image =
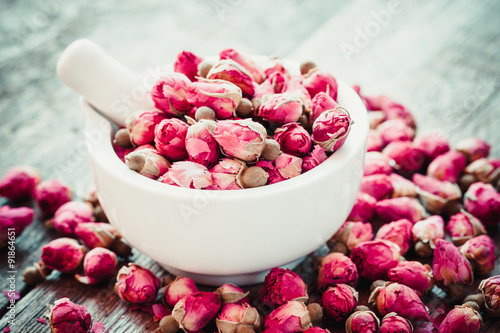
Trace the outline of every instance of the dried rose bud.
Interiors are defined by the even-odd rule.
[[[486,311],[489,316],[496,317],[500,316],[500,275],[496,275],[483,280],[481,282],[479,286],[479,290],[484,297]]]
[[[12,238],[12,228],[16,237],[19,237],[26,227],[30,225],[33,221],[35,213],[33,209],[26,207],[12,208],[8,206],[2,206],[0,209],[0,249],[8,245],[9,238]]]
[[[229,303],[223,306],[215,321],[219,332],[222,333],[234,333],[244,328],[258,332],[261,323],[259,314],[256,308],[252,307],[248,303],[242,304]]]
[[[358,298],[358,292],[352,287],[346,284],[338,284],[334,287],[330,287],[323,293],[322,298],[322,303],[326,314],[335,321],[341,321],[347,319],[353,311],[357,304]]]
[[[391,241],[383,240],[376,240],[372,241],[367,241],[360,243],[354,248],[352,249],[351,256],[352,261],[356,264],[360,275],[371,281],[382,279],[383,280],[387,280],[387,275],[389,270],[397,265],[402,259],[399,246]]]
[[[482,316],[472,307],[466,304],[462,305],[456,305],[454,309],[451,310],[440,324],[438,332],[441,333],[468,332],[479,332],[482,325]]]
[[[219,190],[229,190],[242,189],[240,179],[241,172],[246,168],[246,164],[242,161],[228,158],[222,158],[210,171],[214,185],[212,185],[206,189]]]
[[[186,188],[192,188],[199,189],[206,188],[213,185],[211,174],[205,166],[194,162],[186,161],[173,162],[170,169],[160,178],[163,183]]]
[[[369,223],[358,222],[346,221],[342,226],[337,232],[329,241],[330,244],[335,243],[339,243],[344,245],[347,250],[352,251],[358,244],[363,242],[372,240],[373,234],[372,225]]]
[[[268,121],[273,122],[279,125],[298,121],[303,111],[303,105],[297,94],[291,93],[283,93],[281,94],[273,94],[260,106],[258,114],[259,116]]]
[[[308,300],[307,287],[306,285],[299,275],[288,269],[276,268],[272,268],[265,278],[264,285],[261,287],[260,292],[261,298],[263,302],[275,308],[285,304],[289,301],[294,301],[305,302]]]
[[[84,223],[93,222],[94,220],[92,208],[88,204],[81,202],[77,201],[73,201],[64,204],[58,208],[54,215],[54,217],[51,221],[55,229],[61,234],[65,236],[70,236],[74,235],[75,229],[79,224]]]
[[[415,290],[422,298],[426,295],[428,291],[432,289],[434,285],[434,281],[431,267],[425,263],[425,265],[417,261],[402,261],[388,271],[388,279],[389,281],[403,284]]]
[[[242,120],[226,120],[218,122],[214,131],[214,136],[216,140],[225,154],[242,160],[248,162],[254,162],[258,160],[265,146],[265,139],[267,135],[266,128],[262,125],[249,119],[244,119]]]
[[[355,308],[355,312],[351,314],[347,320],[345,325],[347,333],[377,333],[380,325],[380,321],[374,312],[368,310],[368,308],[363,306],[359,306]]]
[[[480,182],[478,182],[471,185],[464,196],[464,209],[476,217],[487,226],[496,226],[500,221],[500,195],[491,184],[487,184]]]
[[[156,179],[163,174],[170,168],[170,164],[166,158],[159,154],[156,150],[152,149],[140,149],[139,148],[125,156],[125,163],[130,169],[135,171],[142,175],[151,179]]]
[[[186,98],[189,87],[191,83],[189,79],[186,75],[179,73],[173,73],[161,78],[154,86],[151,91],[151,96],[154,102],[155,107],[163,111],[168,115],[173,116],[181,116],[187,113],[192,107]]]
[[[327,329],[322,328],[318,327],[312,327],[302,331],[305,333],[329,333],[331,332]]]
[[[469,176],[473,181],[469,184],[468,184],[467,188],[475,182],[480,181],[485,183],[489,183],[493,185],[500,179],[500,159],[496,158],[489,159],[481,158],[474,161],[468,165],[465,169],[465,175],[463,175],[459,181],[459,185],[464,177]]]
[[[409,320],[403,317],[399,316],[395,313],[389,313],[383,317],[379,333],[413,333],[413,326]]]
[[[157,297],[160,285],[160,281],[152,271],[135,264],[131,263],[127,266],[123,266],[118,272],[114,289],[117,294],[123,301],[133,303],[147,303],[155,301]]]
[[[449,296],[459,301],[463,299],[468,291],[468,287],[473,284],[473,274],[469,263],[465,256],[460,253],[459,249],[449,242],[439,238],[435,243],[434,256],[432,265],[434,278],[437,286],[444,290]]]
[[[267,77],[266,81],[268,81],[272,87],[274,92],[275,93],[282,93],[284,90],[290,78],[291,77],[287,74],[279,71],[274,71]]]
[[[424,209],[417,199],[406,197],[397,197],[399,198],[394,198],[382,200],[377,203],[375,207],[375,213],[383,220],[387,222],[393,221],[401,219],[407,219],[414,223],[422,219],[426,214]]]
[[[105,248],[98,247],[89,251],[85,256],[83,264],[85,276],[77,274],[75,276],[78,281],[85,284],[93,284],[112,279],[115,276],[117,263],[117,259],[115,253]]]
[[[435,244],[438,239],[444,239],[444,221],[442,217],[438,215],[433,215],[433,216],[415,223],[412,228],[412,239],[415,244],[415,250],[416,254],[422,257],[431,257],[435,248]]]
[[[188,88],[188,92],[186,97],[188,102],[197,107],[207,106],[215,111],[217,119],[226,119],[235,116],[235,110],[242,98],[242,92],[239,87],[230,82],[222,80],[210,80],[205,79],[191,83]]]
[[[113,149],[115,152],[118,158],[124,163],[125,163],[125,156],[129,154],[130,152],[134,151],[134,149],[133,147],[127,148],[123,148],[114,143],[113,144]]]
[[[176,277],[176,279],[167,285],[165,292],[163,296],[163,302],[167,305],[172,308],[176,305],[179,300],[187,296],[198,292],[199,291],[196,286],[194,281],[188,277]]]
[[[58,208],[67,202],[71,201],[73,195],[72,191],[69,186],[62,182],[57,180],[46,180],[37,185],[36,190],[35,188],[34,196],[38,206],[42,212],[45,217],[52,216]]]
[[[461,153],[457,151],[449,151],[445,153],[436,157],[429,165],[427,169],[427,175],[434,178],[444,181],[447,181],[452,183],[456,183],[460,175],[466,166],[466,157]]]
[[[465,155],[468,159],[469,163],[481,158],[484,158],[488,157],[490,150],[490,145],[486,142],[478,138],[466,138],[459,141],[456,145],[455,149]]]
[[[367,152],[365,156],[364,171],[364,176],[368,176],[372,175],[379,174],[391,175],[393,171],[392,165],[394,162],[389,158],[385,155],[379,152],[375,152]]]
[[[63,237],[54,240],[42,247],[41,259],[47,268],[70,274],[75,272],[80,267],[86,251],[84,246],[80,245],[76,240],[70,238]]]
[[[279,143],[275,140],[270,138],[267,138],[264,140],[265,144],[264,149],[263,149],[261,157],[265,160],[269,161],[273,161],[279,156],[282,154],[281,148]]]
[[[302,168],[302,173],[304,173],[314,168],[323,162],[328,158],[326,154],[325,149],[323,148],[319,145],[313,145],[314,147],[311,152],[305,155],[303,159]]]
[[[341,253],[336,252],[332,252],[322,259],[322,261],[318,271],[317,283],[320,290],[324,290],[330,287],[332,287],[338,284],[346,284],[354,286],[358,279],[358,273],[357,268],[350,258]]]
[[[471,214],[466,212],[467,211],[462,211],[450,217],[450,219],[446,227],[446,229],[450,235],[453,243],[457,246],[461,245],[473,237],[481,235],[486,234],[486,230],[482,223],[475,217]]]
[[[89,222],[87,223],[81,223],[76,226],[74,230],[75,236],[79,238],[87,247],[91,249],[99,247],[109,248],[113,242],[116,237],[115,234],[119,234],[114,227],[108,223]]]
[[[230,59],[236,62],[245,68],[252,76],[255,82],[259,84],[264,80],[264,74],[262,69],[253,61],[247,56],[242,53],[230,48],[229,49],[225,49],[220,52],[219,56],[221,60],[226,59]]]
[[[130,141],[134,147],[136,147],[147,144],[153,144],[154,140],[154,132],[156,125],[166,118],[165,113],[154,109],[150,110],[138,112],[131,115],[126,119],[126,124],[129,135]]]
[[[301,174],[302,166],[302,159],[298,157],[292,155],[286,154],[282,154],[273,161],[267,161],[261,160],[255,164],[260,167],[266,171],[269,175],[269,184],[277,183],[297,176]]]
[[[339,107],[334,109],[323,112],[316,120],[313,125],[312,134],[313,143],[321,145],[327,152],[332,152],[339,149],[344,143],[350,131],[353,122],[345,109]]]
[[[79,305],[71,302],[69,298],[65,297],[55,301],[50,314],[50,328],[53,333],[69,333],[67,332],[82,333],[93,332],[92,327],[92,321],[91,314],[87,312],[87,309],[85,305]]]
[[[375,174],[368,176],[364,176],[361,181],[360,192],[366,193],[372,196],[378,201],[392,196],[394,190],[389,176],[385,174]]]
[[[384,148],[382,152],[390,158],[394,160],[396,165],[395,168],[398,172],[404,174],[413,173],[420,170],[423,166],[424,162],[424,155],[422,151],[418,148],[410,141],[393,141]]]
[[[174,71],[186,75],[191,81],[195,81],[195,77],[198,73],[198,66],[204,59],[200,57],[191,52],[187,51],[183,51],[178,54],[173,66],[174,66]]]
[[[347,220],[352,221],[370,221],[373,216],[375,207],[377,200],[373,197],[367,193],[359,192],[356,197],[353,207],[347,219]]]
[[[259,85],[255,85],[254,100],[256,99],[256,98],[261,100],[262,101],[266,100],[271,95],[275,94],[274,88],[272,83],[270,80],[266,79],[264,82]],[[258,107],[254,109],[258,111]]]
[[[393,198],[402,197],[417,197],[417,186],[411,181],[393,172],[390,176],[390,180],[393,187],[394,191],[392,195]]]
[[[311,122],[314,123],[314,122],[319,116],[319,115],[328,110],[334,109],[339,106],[337,102],[325,92],[320,92],[316,94],[312,100],[312,105]]]
[[[367,144],[367,149],[366,147],[367,152],[377,152],[381,151],[384,147],[384,142],[381,136],[377,131],[373,130],[370,129],[368,133]]]
[[[495,244],[489,236],[485,235],[481,235],[476,237],[475,237],[468,240],[459,248],[460,252],[466,257],[471,265],[473,271],[481,275],[485,275],[491,273],[495,267]]]
[[[254,83],[252,75],[242,66],[233,60],[229,59],[223,59],[216,63],[210,70],[207,75],[207,79],[217,80],[224,80],[232,83],[239,87],[242,91],[242,94],[249,97],[253,96],[255,91],[254,87]]]
[[[408,126],[404,120],[400,119],[390,119],[392,120],[387,120],[380,124],[377,128],[377,130],[380,134],[385,144],[389,144],[390,142],[397,141],[411,141],[415,134],[414,130],[409,126]]]
[[[451,204],[451,202],[460,200],[462,196],[461,191],[457,184],[451,183],[447,181],[441,181],[437,179],[423,175],[415,173],[412,178],[414,183],[418,186],[417,192],[424,205],[430,213],[441,214],[445,206]]]
[[[224,284],[216,290],[222,300],[223,304],[232,303],[241,304],[245,303],[249,303],[249,299],[248,296],[250,292],[249,291],[245,292],[239,287],[233,284],[227,283],[229,284]]]
[[[187,296],[178,301],[172,311],[172,315],[178,323],[180,328],[187,332],[197,332],[203,328],[216,317],[222,305],[217,293],[211,292],[198,292]]]
[[[156,127],[155,130],[155,136],[154,140],[158,151],[160,153],[171,161],[176,161],[184,159],[187,155],[185,142],[187,131],[190,125],[176,118],[162,120]]]
[[[307,307],[304,303],[296,301],[289,301],[289,302],[273,310],[269,315],[264,318],[263,329],[265,331],[272,330],[276,330],[283,333],[301,332],[311,327],[312,323],[311,317]]]
[[[415,121],[411,113],[406,108],[406,107],[400,104],[385,96],[380,100],[380,107],[376,109],[383,110],[385,114],[387,119],[403,119],[409,127],[416,128]]]
[[[12,201],[25,199],[32,196],[35,188],[41,179],[39,172],[35,168],[28,166],[17,166],[8,170],[6,174],[0,179],[0,196],[7,198]]]
[[[413,144],[422,151],[425,156],[426,161],[429,162],[433,160],[438,156],[448,152],[450,148],[448,139],[444,135],[440,133],[430,133],[428,134],[417,134],[413,141]]]
[[[375,239],[382,239],[392,241],[400,247],[400,251],[401,255],[405,255],[410,248],[411,244],[411,238],[412,236],[411,231],[413,226],[412,222],[406,219],[403,219],[395,221],[382,225],[376,234]]]
[[[274,134],[274,138],[279,144],[283,153],[301,157],[305,155],[311,151],[312,143],[311,137],[309,133],[300,125],[296,123],[291,123],[281,126],[275,130]]]
[[[214,130],[217,122],[203,119],[193,124],[187,130],[185,145],[189,160],[203,165],[207,167],[211,167],[217,163],[219,154],[219,146],[213,135]]]
[[[302,103],[307,113],[312,113],[312,102],[311,97],[308,91],[302,83],[303,76],[298,75],[290,78],[287,83],[284,89],[283,93],[292,94],[299,99]]]
[[[370,111],[369,113],[368,111],[368,116],[370,127],[371,130],[375,130],[378,126],[387,120],[386,116],[384,111]],[[382,141],[382,145],[383,145],[383,141],[381,136],[379,132],[377,131],[373,131],[379,135]]]
[[[336,80],[333,75],[326,71],[320,69],[316,69],[316,70],[308,72],[304,77],[302,84],[308,91],[311,98],[314,98],[318,93],[322,92],[326,92],[333,100],[337,99],[338,88],[338,84]]]

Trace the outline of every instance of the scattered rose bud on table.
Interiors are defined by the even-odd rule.
[[[116,283],[114,287],[115,291],[123,301],[133,303],[147,303],[155,301],[157,297],[160,285],[160,282],[154,273],[147,269],[135,264],[129,264],[128,266],[124,266],[118,271]]]
[[[72,302],[67,298],[63,298],[56,300],[50,314],[50,328],[53,333],[67,333],[71,332],[78,333],[85,333],[92,332],[92,321],[91,314],[87,312],[87,309],[85,305],[79,305]]]
[[[36,187],[40,182],[41,178],[39,172],[35,168],[28,166],[16,166],[7,171],[0,180],[0,196],[4,197],[12,201],[16,201],[30,198],[33,194]]]
[[[191,278],[187,277],[176,277],[176,279],[167,285],[163,296],[163,300],[165,304],[172,308],[175,306],[178,301],[186,296],[196,293],[198,290],[194,282]]]
[[[263,302],[275,308],[285,304],[289,301],[294,301],[305,302],[308,300],[307,287],[306,285],[300,276],[291,270],[279,268],[273,268],[268,274],[260,291],[261,298]]]
[[[34,193],[34,197],[36,201],[38,206],[46,218],[52,216],[59,207],[68,202],[73,198],[73,193],[69,186],[62,182],[57,180],[45,180],[38,184],[36,188]]]
[[[488,316],[496,317],[500,317],[500,275],[496,275],[486,279],[482,280],[479,286],[479,290],[484,297],[485,305]]]
[[[223,304],[234,303],[238,304],[249,303],[249,300],[248,296],[250,292],[249,291],[245,292],[239,287],[233,284],[227,283],[219,287],[216,291],[219,295],[223,303]]]
[[[0,209],[0,249],[7,247],[8,243],[21,235],[22,233],[33,221],[35,213],[33,209],[26,207],[12,208],[8,206],[2,206]]]

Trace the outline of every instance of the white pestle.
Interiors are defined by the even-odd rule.
[[[118,62],[99,46],[90,40],[80,39],[71,43],[62,53],[57,63],[57,73],[60,79],[68,86],[83,96],[93,106],[120,126],[124,126],[126,117],[139,110],[155,107],[148,91],[152,83],[147,82],[147,87],[143,75],[136,74]]]

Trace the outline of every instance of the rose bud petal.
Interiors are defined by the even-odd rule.
[[[165,113],[157,110],[149,110],[135,113],[129,116],[126,120],[126,125],[129,132],[130,140],[133,146],[136,147],[147,144],[153,144],[154,140],[154,132],[156,125],[166,118]]]
[[[452,183],[456,183],[460,175],[466,166],[466,157],[461,153],[457,151],[450,151],[436,157],[429,165],[427,169],[427,175],[434,178],[444,181],[447,181]]]
[[[392,195],[393,198],[402,197],[417,197],[417,186],[411,181],[393,172],[390,176],[390,180],[393,187],[394,191]]]
[[[257,309],[251,306],[247,303],[242,304],[228,303],[223,306],[221,311],[215,321],[218,329],[220,333],[236,333],[241,327],[245,327],[256,332],[260,329],[260,317]]]
[[[176,161],[184,159],[187,155],[185,142],[187,131],[190,125],[176,118],[162,120],[156,127],[155,130],[155,143],[157,151],[171,161]]]
[[[388,271],[388,279],[389,281],[403,284],[415,290],[422,298],[426,295],[428,291],[432,289],[434,285],[434,281],[431,267],[425,263],[425,265],[417,261],[402,261]]]
[[[378,201],[392,196],[394,190],[389,176],[385,174],[375,174],[368,176],[364,176],[361,181],[360,192],[366,193],[372,196]]]
[[[262,125],[249,119],[244,119],[242,120],[226,120],[218,122],[214,131],[214,136],[216,140],[225,154],[242,160],[248,162],[254,162],[259,159],[265,146],[265,139],[267,135],[266,128]]]
[[[449,296],[459,301],[463,299],[468,291],[468,287],[473,284],[473,274],[470,265],[468,261],[453,244],[442,239],[438,239],[435,243],[434,256],[432,265],[434,278],[437,286],[444,290]]]
[[[210,171],[214,185],[212,185],[206,189],[219,190],[230,190],[241,189],[240,176],[242,171],[246,168],[246,164],[242,161],[228,158],[222,158]]]
[[[170,164],[166,158],[162,156],[159,152],[154,149],[148,148],[144,149],[140,147],[125,156],[125,162],[127,166],[131,169],[144,176],[151,179],[156,179],[163,174],[170,168]]]
[[[372,151],[365,154],[364,172],[364,176],[368,176],[376,174],[382,174],[391,175],[393,171],[392,163],[394,165],[394,161],[389,158],[385,155],[379,152],[374,152]]]
[[[394,221],[387,224],[382,225],[376,234],[375,239],[382,239],[392,241],[400,247],[400,251],[401,255],[405,255],[409,249],[411,245],[412,232],[413,223],[405,218],[400,220]]]
[[[222,305],[217,293],[211,292],[197,292],[183,298],[177,302],[172,312],[172,315],[178,323],[180,328],[187,332],[197,332],[203,328],[216,317]]]
[[[414,223],[422,219],[426,214],[424,209],[417,199],[406,197],[397,197],[399,198],[394,198],[382,200],[376,203],[375,210],[376,215],[380,217],[384,221],[388,222],[397,220],[402,219],[407,219]]]
[[[380,240],[367,241],[360,243],[352,249],[351,258],[356,265],[361,276],[371,281],[382,279],[383,280],[387,280],[387,275],[389,270],[397,265],[402,259],[399,246],[393,242],[379,239]]]
[[[284,67],[283,60],[279,58],[273,58],[264,65],[264,73],[267,77],[276,72],[279,72],[283,74],[288,74],[288,70]]]
[[[367,149],[366,147],[367,152],[377,152],[381,151],[384,147],[384,142],[381,136],[377,131],[373,130],[370,129],[368,133],[367,144]]]
[[[457,184],[452,183],[445,181],[441,181],[431,177],[415,173],[412,178],[414,183],[418,186],[417,191],[422,202],[430,213],[441,214],[445,206],[453,201],[458,201],[461,199],[462,195],[461,191]]]
[[[213,185],[211,174],[205,166],[194,162],[186,161],[173,162],[170,169],[160,178],[163,183],[186,188],[192,188],[199,189],[206,188]]]
[[[97,247],[89,251],[85,256],[83,263],[84,271],[86,276],[78,275],[80,274],[75,275],[76,279],[80,282],[86,284],[93,284],[112,279],[115,275],[115,272],[117,264],[117,259],[115,253],[107,249],[101,247]]]
[[[423,303],[415,290],[405,285],[398,283],[386,283],[385,285],[375,288],[370,296],[368,301],[376,306],[378,312],[384,316],[392,312],[393,312],[400,316],[408,319],[412,321],[429,321],[430,319],[427,308]]]
[[[151,96],[154,102],[155,107],[163,111],[168,115],[173,116],[181,116],[187,113],[192,107],[191,103],[187,99],[188,90],[191,83],[189,79],[186,75],[179,73],[172,73],[160,78],[153,87],[151,91]]]
[[[279,143],[282,152],[292,155],[296,156],[301,157],[305,155],[311,151],[312,143],[311,137],[307,131],[300,125],[296,123],[291,123],[281,126],[275,130],[274,135],[274,139]]]
[[[323,162],[328,158],[326,154],[325,149],[323,148],[319,145],[314,145],[314,147],[311,152],[305,155],[303,159],[302,168],[302,173],[304,173],[314,168]]]
[[[344,143],[350,131],[353,122],[345,109],[339,107],[337,108],[323,112],[316,120],[313,125],[312,134],[313,143],[321,145],[327,152],[332,152],[339,149]]]
[[[466,138],[459,141],[456,145],[455,149],[465,155],[468,159],[469,163],[481,158],[484,158],[488,157],[490,150],[490,145],[486,142],[478,138]]]
[[[351,314],[347,320],[345,325],[347,333],[377,333],[380,325],[380,321],[374,312],[370,311],[366,307],[366,310],[356,310],[362,306],[358,306],[355,310],[355,312]]]
[[[284,92],[286,85],[290,79],[290,77],[288,74],[280,72],[281,71],[275,71],[268,75],[266,81],[270,81],[269,82],[273,89],[274,93],[280,93]]]
[[[185,141],[186,150],[190,161],[201,164],[207,167],[211,167],[217,163],[220,149],[218,144],[213,135],[216,126],[216,122],[211,120],[201,119],[200,121],[193,124],[188,128]]]
[[[375,207],[377,200],[373,197],[367,193],[359,192],[356,197],[355,202],[351,211],[347,219],[347,220],[352,221],[370,221],[373,216]]]
[[[305,75],[302,83],[309,93],[309,94],[313,99],[318,93],[323,92],[327,93],[333,100],[337,99],[338,88],[338,84],[334,76],[325,70],[317,69],[318,70],[309,71],[309,73]]]
[[[35,188],[41,179],[39,172],[35,168],[28,166],[17,166],[8,170],[6,174],[0,179],[0,196],[4,197],[12,201],[20,200],[28,198],[32,196]]]
[[[477,181],[493,184],[500,179],[500,159],[496,158],[489,159],[481,158],[474,161],[468,165],[465,169],[466,175],[471,175]]]
[[[462,211],[450,217],[450,219],[446,227],[446,229],[450,235],[453,243],[457,246],[461,245],[473,237],[481,235],[486,234],[485,228],[481,222],[471,214],[464,211]]]
[[[389,144],[390,142],[397,141],[411,141],[414,137],[415,133],[413,129],[405,123],[405,121],[401,119],[393,119],[391,120],[387,120],[380,124],[377,128],[377,130],[380,134],[385,144]]]
[[[444,221],[442,217],[438,215],[434,215],[426,219],[417,222],[413,225],[412,230],[412,239],[415,244],[415,250],[416,254],[422,257],[431,257],[435,248],[435,244],[438,239],[444,239]]]
[[[403,317],[399,316],[395,313],[389,313],[382,319],[382,323],[380,327],[380,333],[413,333],[413,326],[409,320]]]
[[[293,93],[283,93],[281,94],[272,94],[260,107],[258,113],[259,116],[268,121],[273,122],[279,125],[298,121],[303,112],[303,105],[297,94]]]
[[[254,83],[252,75],[242,66],[233,60],[229,59],[224,59],[212,66],[212,67],[207,75],[207,79],[216,80],[224,80],[233,83],[241,89],[243,95],[249,97],[253,96],[255,91],[254,87]]]
[[[243,67],[252,75],[254,81],[259,84],[264,80],[264,74],[262,69],[252,60],[247,56],[242,53],[230,48],[221,51],[219,55],[221,60],[226,59],[230,59],[241,65]]]
[[[375,130],[378,126],[387,120],[384,111],[370,111],[369,113],[368,111],[368,116],[370,127],[371,130]],[[383,141],[381,136],[379,132],[377,131],[372,131],[379,135],[382,141],[382,145],[383,145]]]
[[[114,143],[113,144],[113,150],[114,150],[116,154],[122,162],[125,162],[125,156],[129,154],[131,152],[135,150],[133,147],[127,148],[123,148],[118,145]]]
[[[294,301],[305,302],[308,300],[307,287],[306,285],[299,275],[288,269],[277,268],[273,268],[266,276],[264,283],[260,290],[261,299],[265,303],[275,308],[285,304],[289,301]]]
[[[57,180],[46,180],[37,185],[34,195],[36,201],[38,206],[42,212],[45,217],[52,216],[59,207],[68,202],[72,199],[73,195],[72,191],[69,186],[62,182]]]
[[[249,299],[248,296],[250,292],[249,291],[245,292],[239,287],[233,284],[227,283],[229,284],[224,284],[215,291],[219,294],[223,304],[234,303],[238,304],[249,303]]]
[[[412,113],[408,111],[406,107],[400,104],[385,96],[381,100],[380,108],[379,109],[383,110],[386,115],[386,119],[401,119],[405,121],[407,125],[413,128],[416,127],[414,119]]]
[[[319,116],[319,115],[328,110],[333,109],[334,109],[339,106],[337,102],[325,92],[320,92],[316,94],[312,100],[312,105],[311,122],[314,123],[314,122]]]
[[[188,277],[176,277],[176,279],[167,285],[165,292],[163,296],[163,302],[173,309],[179,300],[187,296],[198,292],[197,288],[194,281]]]
[[[210,80],[204,79],[191,83],[188,87],[188,92],[186,96],[188,102],[197,107],[207,106],[215,111],[217,119],[226,119],[236,115],[235,110],[242,98],[242,92],[240,88],[232,83],[224,80]]]
[[[464,209],[476,217],[487,226],[496,226],[500,221],[500,195],[491,184],[487,184],[480,182],[478,182],[471,185],[464,196]]]
[[[288,94],[293,94],[293,96],[299,99],[302,103],[304,107],[306,112],[310,114],[312,111],[312,102],[311,97],[307,89],[302,83],[303,76],[298,75],[290,78],[287,83],[283,92],[283,93]]]
[[[265,331],[272,330],[276,330],[283,333],[291,333],[304,331],[312,326],[311,322],[312,322],[308,309],[304,303],[296,301],[289,301],[289,302],[273,310],[269,315],[264,318],[263,329]]]
[[[350,258],[341,253],[336,252],[332,252],[322,259],[322,261],[318,271],[317,285],[320,290],[324,290],[329,287],[332,287],[338,284],[346,284],[354,286],[358,279],[358,273],[357,268]]]
[[[7,246],[9,241],[9,233],[12,237],[12,231],[14,229],[15,237],[19,237],[26,227],[30,225],[33,221],[35,213],[33,209],[26,207],[12,208],[8,206],[2,206],[0,209],[0,249],[1,249]]]
[[[309,328],[302,332],[307,333],[329,333],[331,332],[327,329],[325,329],[318,327],[313,327]]]
[[[62,237],[54,240],[42,247],[41,259],[46,266],[50,269],[57,270],[63,273],[74,273],[80,266],[85,254],[85,247],[81,245],[74,239]]]
[[[484,297],[485,303],[485,307],[488,315],[494,317],[500,316],[500,275],[496,275],[483,280],[481,282],[479,286],[479,290]]]
[[[253,96],[262,100],[264,100],[270,96],[276,93],[274,89],[274,87],[271,81],[267,79],[259,85],[254,86],[255,91]],[[256,110],[258,109],[257,107]]]
[[[157,297],[160,285],[160,281],[152,271],[135,264],[131,263],[127,266],[124,266],[118,271],[117,278],[114,289],[117,294],[123,301],[133,303],[147,303],[155,301]]]
[[[98,247],[111,248],[116,238],[121,238],[121,236],[118,232],[113,226],[108,223],[92,222],[88,222],[86,223],[81,223],[77,225],[74,232],[75,236],[79,238],[88,248],[92,249]]]
[[[441,133],[430,133],[428,134],[417,134],[413,141],[413,143],[416,147],[422,151],[424,155],[427,162],[434,160],[437,156],[441,155],[449,151],[450,148],[448,139]]]
[[[384,148],[382,152],[390,158],[394,160],[396,165],[395,168],[398,172],[404,174],[413,173],[420,170],[423,166],[424,162],[424,155],[422,151],[418,148],[410,141],[393,141]]]
[[[65,236],[70,236],[74,235],[75,230],[78,224],[84,223],[93,222],[94,220],[92,208],[87,204],[82,202],[76,201],[65,203],[65,204],[58,208],[54,215],[54,217],[51,221],[55,229],[61,234]]]
[[[369,223],[358,222],[346,221],[342,226],[336,233],[329,241],[329,245],[333,243],[339,243],[343,245],[348,251],[352,251],[357,245],[363,242],[372,240],[373,236],[372,225]]]
[[[195,81],[195,76],[197,76],[198,70],[198,66],[204,59],[200,57],[191,52],[187,51],[183,51],[178,54],[173,66],[175,72],[185,74],[191,81]]]
[[[482,325],[482,318],[478,311],[477,311],[472,307],[466,304],[462,305],[457,305],[448,313],[439,327],[438,333],[470,332],[479,332]]]
[[[350,286],[346,284],[338,284],[334,287],[330,287],[323,293],[322,298],[322,303],[326,314],[335,321],[341,321],[347,319],[353,311],[357,304],[358,298],[358,293],[355,289]]]
[[[64,297],[55,301],[50,314],[50,328],[53,333],[68,333],[66,332],[83,333],[92,332],[92,321],[91,314],[87,312],[87,309],[85,305],[81,306],[72,302],[66,297]]]
[[[482,235],[475,237],[468,240],[459,248],[460,252],[466,257],[471,265],[472,269],[477,273],[483,275],[491,273],[495,267],[495,245],[493,241],[489,236],[485,235]]]
[[[256,163],[256,166],[263,168],[269,175],[269,184],[277,183],[297,176],[301,174],[302,166],[302,159],[298,157],[292,155],[286,154],[282,154],[273,161],[266,161],[262,160]]]

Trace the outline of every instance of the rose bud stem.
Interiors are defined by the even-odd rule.
[[[123,148],[128,148],[132,147],[132,144],[129,130],[125,128],[123,128],[118,130],[115,134],[114,141],[113,139],[113,144],[117,145]]]
[[[253,104],[250,100],[246,98],[242,98],[236,109],[236,113],[239,117],[244,118],[250,117],[253,115],[254,111]]]
[[[267,181],[268,181],[269,175],[265,170],[257,166],[253,166],[245,169],[241,172],[239,182],[243,188],[250,188],[262,186],[266,185]]]
[[[209,107],[205,106],[204,106],[197,108],[195,115],[195,119],[196,121],[200,121],[201,119],[214,120],[216,119],[216,115],[214,110]]]
[[[179,331],[179,325],[178,323],[172,315],[170,315],[163,317],[160,321],[159,326],[159,330],[163,333],[175,333]]]
[[[317,65],[312,61],[306,61],[302,63],[301,63],[300,67],[300,71],[302,75],[308,74],[311,69],[317,68]]]
[[[320,304],[316,303],[311,303],[307,305],[307,309],[309,313],[310,318],[312,323],[318,323],[323,317],[324,311],[323,313],[323,308]]]
[[[212,62],[205,60],[203,60],[198,66],[198,76],[203,77],[201,78],[206,78],[208,73],[213,66],[214,65]]]
[[[32,266],[29,267],[24,270],[23,274],[23,278],[24,282],[28,285],[32,285],[36,284],[45,280],[48,275],[52,272],[52,270],[46,267],[44,263],[40,261],[40,262],[36,263]]]

